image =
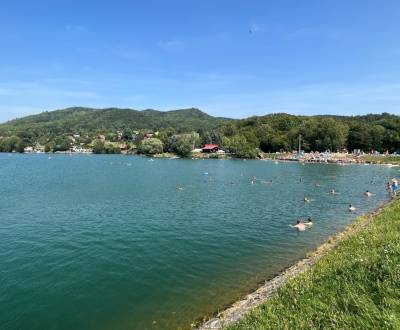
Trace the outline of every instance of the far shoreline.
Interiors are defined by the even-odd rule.
[[[49,156],[56,155],[80,155],[91,156],[95,155],[132,156],[145,157],[155,159],[181,159],[202,160],[206,159],[229,160],[240,160],[245,161],[254,160],[267,161],[279,163],[299,163],[304,165],[307,164],[331,164],[344,166],[351,165],[380,165],[393,167],[400,166],[400,156],[370,155],[361,156],[359,161],[355,161],[351,154],[347,154],[350,158],[346,160],[340,158],[321,161],[322,160],[311,160],[306,158],[312,153],[305,153],[305,158],[286,157],[281,157],[282,154],[261,154],[260,157],[250,158],[236,157],[232,154],[227,153],[223,154],[194,154],[187,156],[181,156],[174,153],[150,154],[113,153],[75,152],[77,151],[37,152],[0,152],[0,154],[40,155],[45,155]],[[332,153],[332,155],[336,155],[336,153]],[[289,153],[284,154],[289,156]]]

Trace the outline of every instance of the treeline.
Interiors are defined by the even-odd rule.
[[[0,151],[21,151],[24,147],[39,144],[45,146],[47,151],[65,151],[70,149],[72,145],[93,149],[95,153],[120,153],[120,145],[125,144],[131,153],[154,154],[164,152],[170,152],[185,156],[189,155],[192,149],[208,143],[219,144],[224,150],[233,154],[237,157],[256,158],[260,151],[267,152],[292,151],[298,149],[299,135],[301,138],[303,151],[334,151],[359,149],[365,151],[391,152],[400,151],[400,117],[386,113],[376,115],[354,116],[296,116],[285,114],[274,114],[263,116],[256,116],[241,120],[212,117],[197,109],[191,109],[162,112],[152,110],[140,111],[125,109],[107,109],[97,110],[86,108],[71,108],[23,118],[0,125]]]
[[[0,138],[0,152],[16,152],[23,153],[24,151],[25,146],[26,146],[24,142],[20,137],[16,136],[12,136],[8,137]]]
[[[351,151],[357,149],[367,152],[372,151],[382,152],[386,151],[393,152],[400,150],[400,117],[384,113],[380,115],[372,115],[348,117],[330,116],[317,116],[311,117],[282,114],[276,114],[259,117],[252,117],[244,120],[234,121],[221,126],[216,132],[207,132],[202,135],[204,142],[221,144],[226,148],[237,152],[241,155],[253,156],[257,149],[266,152],[290,151],[298,149],[299,137],[301,135],[301,149],[307,151],[339,151],[345,149]]]

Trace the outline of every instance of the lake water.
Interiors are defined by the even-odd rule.
[[[264,161],[155,159],[123,156],[89,156],[0,154],[0,329],[165,329],[188,328],[192,322],[222,308],[255,288],[260,281],[271,277],[300,258],[331,235],[341,230],[358,215],[372,209],[387,199],[384,182],[400,173],[398,168],[357,165],[348,166],[268,162]],[[288,225],[310,215],[315,219],[314,227],[306,232],[297,232]],[[360,210],[354,214],[348,212],[348,203],[352,203]],[[371,198],[364,197],[363,192],[368,189],[378,195]],[[305,195],[316,200],[311,203],[302,202]],[[328,193],[334,187],[340,194],[334,197]],[[254,185],[250,183],[252,175],[258,179]],[[179,184],[184,190],[175,190]]]

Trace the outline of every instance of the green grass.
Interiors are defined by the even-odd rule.
[[[398,199],[381,213],[364,229],[356,229],[335,248],[318,262],[314,268],[291,280],[267,303],[259,307],[238,323],[227,328],[231,330],[238,329],[400,329],[400,203]],[[366,219],[360,218],[357,223],[362,223]]]
[[[367,162],[379,164],[394,164],[399,165],[400,163],[400,155],[399,157],[395,156],[377,156],[365,155],[361,158]]]

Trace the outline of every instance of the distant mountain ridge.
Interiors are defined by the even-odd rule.
[[[184,132],[196,129],[211,130],[222,124],[231,120],[227,118],[214,117],[207,114],[198,109],[194,108],[166,111],[161,111],[150,109],[139,111],[140,110],[117,108],[105,108],[101,109],[81,107],[73,107],[64,109],[41,113],[36,115],[32,115],[9,121],[0,125],[0,135],[8,135],[24,130],[35,131],[31,133],[37,133],[37,131],[50,130],[57,134],[62,134],[78,132],[92,133],[95,131],[106,131],[128,129],[126,128],[138,130],[145,129],[157,130],[171,127],[178,132]]]

